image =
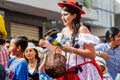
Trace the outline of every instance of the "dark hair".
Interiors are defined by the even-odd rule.
[[[34,49],[36,53],[35,57],[38,61],[39,64],[40,62],[40,58],[37,50],[35,49]]]
[[[108,42],[110,41],[110,35],[114,38],[120,31],[119,29],[115,27],[112,27],[108,30],[107,31],[105,35],[107,43]]]
[[[5,39],[2,38],[3,35],[1,31],[0,32],[0,45],[3,45],[5,43]]]
[[[75,42],[75,38],[78,33],[78,31],[80,27],[81,24],[80,23],[81,16],[80,11],[76,8],[70,5],[64,5],[62,8],[63,10],[71,13],[72,15],[75,14],[77,15],[75,19],[73,21],[73,27],[72,40],[72,46],[74,46]],[[76,7],[77,6],[80,4],[76,3]]]
[[[25,36],[18,36],[15,41],[15,45],[18,46],[20,46],[22,51],[24,52],[28,45],[28,38]]]
[[[10,41],[11,40],[7,39],[6,38],[5,43],[10,43]]]

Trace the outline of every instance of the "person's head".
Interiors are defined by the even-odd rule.
[[[5,39],[3,38],[3,34],[0,30],[0,45],[3,45],[5,43]]]
[[[38,56],[42,53],[39,52],[41,52],[40,48],[35,46],[34,44],[29,42],[28,45],[28,46],[25,51],[24,55],[25,59],[29,62],[29,60],[32,60],[37,59],[39,63],[40,61],[40,57]]]
[[[71,25],[72,24],[76,25],[80,24],[80,22],[81,14],[85,14],[85,12],[81,9],[82,7],[83,6],[77,3],[79,2],[67,1],[62,1],[64,2],[59,2],[58,5],[59,6],[62,8],[61,16],[62,15],[61,17],[65,26]]]
[[[5,45],[4,45],[8,50],[10,46],[10,40],[8,39],[5,40]]]
[[[13,55],[19,55],[19,53],[23,53],[24,53],[24,52],[28,45],[28,38],[25,36],[18,36],[17,38],[13,39],[11,39],[10,46],[10,48],[9,48]],[[23,54],[21,54],[21,55],[22,55]]]
[[[99,66],[99,67],[103,74],[107,72],[108,71],[106,66],[106,62],[105,59],[104,59],[101,57],[96,56],[96,59],[95,57],[96,62]]]
[[[85,13],[82,9],[82,4],[81,6],[78,2],[74,2],[73,0],[72,1],[68,0],[66,1],[60,2],[59,1],[58,6],[62,8],[61,16],[62,14],[61,18],[65,26],[68,26],[73,29],[72,38],[72,42],[74,47],[74,40],[77,34],[81,24],[80,25],[81,14],[85,14]]]
[[[110,43],[113,43],[115,47],[120,45],[120,30],[119,29],[115,27],[111,27],[106,33],[105,38],[106,36],[106,41]]]

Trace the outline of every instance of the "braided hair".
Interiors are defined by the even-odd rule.
[[[81,14],[78,9],[73,7],[74,6],[67,5],[65,5],[61,8],[64,10],[71,13],[72,15],[75,14],[77,15],[75,19],[73,20],[73,24],[72,29],[73,27],[72,40],[72,46],[76,47],[75,46],[75,37],[77,36],[79,29],[81,25],[80,23],[81,15]],[[82,5],[78,4],[78,3],[77,1],[75,5],[80,7],[81,9],[82,7]]]

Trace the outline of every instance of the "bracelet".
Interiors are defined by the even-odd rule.
[[[100,50],[98,53],[99,58],[100,57],[101,57],[102,54]]]

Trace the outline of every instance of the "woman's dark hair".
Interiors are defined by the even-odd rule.
[[[36,53],[35,57],[38,61],[39,64],[40,62],[40,58],[37,50],[35,49],[34,49]]]
[[[75,43],[75,37],[77,36],[78,32],[79,29],[81,24],[80,23],[81,16],[80,11],[76,8],[72,6],[68,5],[64,5],[62,8],[63,10],[69,12],[73,15],[74,14],[76,14],[76,17],[73,21],[73,27],[72,40],[72,46],[76,46],[74,45]],[[80,5],[76,2],[76,6]],[[79,7],[80,7],[81,6],[79,6]]]
[[[120,31],[119,29],[115,27],[111,27],[106,33],[105,35],[107,43],[108,42],[110,41],[110,35],[114,38]]]

